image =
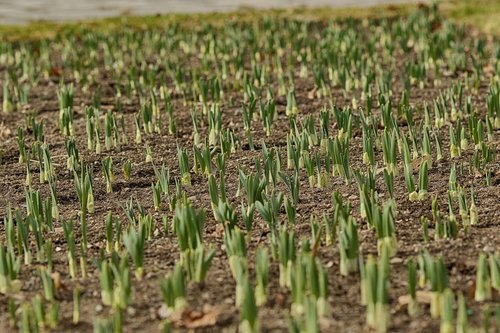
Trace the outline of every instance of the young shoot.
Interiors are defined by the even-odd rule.
[[[491,286],[491,277],[489,273],[488,262],[486,255],[482,252],[479,256],[476,267],[476,277],[475,300],[478,302],[482,302],[491,299],[492,295]]]
[[[161,280],[160,284],[164,303],[170,311],[175,311],[182,310],[186,305],[187,301],[186,300],[187,291],[186,293],[186,284],[184,272],[181,265],[177,262],[175,266],[171,273],[163,279]]]
[[[67,255],[69,272],[72,279],[76,278],[77,271],[76,256],[76,249],[74,232],[73,227],[73,220],[68,221],[63,223],[63,228],[68,249]]]
[[[7,248],[0,244],[0,294],[14,294],[20,291],[21,285],[21,281],[17,277],[19,273],[20,267],[20,262],[19,258],[16,258],[15,254]]]
[[[365,275],[361,282],[365,297],[366,297],[367,315],[366,319],[368,325],[380,333],[387,332],[389,324],[390,315],[388,301],[389,275],[389,267],[388,256],[383,254],[381,258],[377,261],[370,255],[363,270]]]
[[[267,299],[267,289],[269,274],[269,258],[267,249],[260,247],[256,250],[255,259],[256,283],[255,291],[255,295],[256,303],[259,306],[264,305]]]
[[[380,256],[385,248],[389,256],[395,255],[397,251],[397,241],[395,231],[395,225],[393,208],[391,202],[393,201],[389,201],[385,203],[382,212],[377,205],[374,205],[372,214],[376,232],[377,236],[377,249]]]
[[[124,255],[121,259],[116,255],[110,260],[101,261],[99,269],[100,273],[101,295],[101,299],[104,305],[112,307],[116,313],[126,309],[130,303],[132,294],[130,273],[129,268],[127,263],[128,257]]]
[[[347,276],[352,272],[356,272],[358,269],[358,264],[359,248],[357,227],[354,219],[350,216],[346,219],[340,219],[339,249],[340,253],[340,271],[341,275]]]
[[[441,316],[440,329],[440,333],[454,333],[455,331],[453,326],[454,318],[454,296],[452,291],[448,288],[446,288],[443,293],[441,304]]]
[[[226,226],[224,234],[224,243],[226,251],[228,258],[229,266],[231,270],[233,276],[236,280],[236,261],[246,261],[246,256],[247,250],[245,240],[245,236],[237,226],[232,229]]]
[[[124,162],[123,167],[123,171],[124,177],[126,180],[130,180],[131,178],[132,167],[132,163],[128,158],[127,161]]]
[[[279,263],[279,285],[282,287],[291,287],[291,276],[292,272],[293,264],[295,260],[296,253],[295,246],[295,236],[294,231],[290,232],[284,229],[281,229],[279,235],[278,257]]]
[[[206,250],[202,244],[195,249],[186,251],[182,259],[182,263],[186,272],[189,280],[196,282],[203,282],[205,279],[209,269],[211,265],[212,260],[215,255],[215,250],[212,249]]]
[[[114,178],[113,167],[113,162],[112,157],[108,156],[101,161],[103,173],[106,183],[106,190],[107,194],[112,192],[112,183],[114,182],[115,176]]]
[[[416,295],[417,281],[417,268],[414,262],[410,259],[407,265],[408,279],[408,292],[409,296],[408,309],[408,315],[411,317],[416,317],[419,312],[419,307]]]
[[[243,281],[237,282],[243,286],[241,286],[242,292],[242,300],[240,306],[240,320],[239,331],[243,333],[256,333],[260,331],[259,326],[258,314],[258,310],[255,296],[249,279],[246,273],[242,279]]]
[[[184,148],[177,147],[178,156],[179,168],[183,185],[190,186],[191,186],[191,179],[189,163],[187,151],[187,149],[182,149]]]
[[[146,235],[146,227],[140,223],[137,230],[132,226],[127,229],[123,235],[123,242],[126,248],[128,253],[132,258],[135,265],[135,276],[138,281],[142,280],[144,270],[143,266],[144,262],[144,250]]]

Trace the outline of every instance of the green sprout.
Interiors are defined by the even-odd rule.
[[[317,258],[310,252],[306,252],[300,254],[297,258],[294,265],[291,276],[292,308],[292,314],[297,315],[304,314],[308,296],[316,301],[316,310],[318,316],[323,317],[327,315],[328,311],[328,304],[327,300],[328,294],[328,285],[326,273],[323,267]]]
[[[182,184],[185,185],[190,186],[191,184],[191,179],[189,163],[188,158],[187,149],[183,149],[179,147],[177,147],[178,156],[179,168],[182,180]]]
[[[226,226],[224,234],[224,243],[226,251],[228,256],[229,266],[232,272],[233,278],[236,278],[236,261],[242,260],[246,260],[246,256],[247,250],[245,240],[245,236],[238,227],[231,228]]]
[[[252,286],[249,280],[248,275],[239,282],[242,286],[243,299],[240,305],[240,321],[239,330],[243,333],[252,333],[259,332],[258,308],[257,307],[256,298],[252,289]]]
[[[28,159],[27,156],[25,141],[22,128],[19,127],[17,130],[17,139],[19,151],[19,164],[26,163],[30,160]]]
[[[199,149],[196,145],[193,147],[194,157],[194,162],[193,167],[195,171],[195,173],[198,168],[203,174],[207,175],[211,175],[212,173],[212,158],[213,152],[206,146],[208,145],[204,145],[200,148]]]
[[[132,290],[131,287],[131,281],[129,268],[127,263],[128,259],[127,255],[121,258],[115,253],[110,260],[105,260],[100,263],[99,266],[101,290],[101,299],[104,305],[112,307],[114,311],[119,313],[127,308],[131,301]]]
[[[269,197],[263,196],[262,201],[255,201],[255,207],[256,209],[262,217],[267,223],[272,235],[272,238],[275,239],[277,231],[278,218],[278,214],[283,202],[283,193],[279,192],[277,194],[273,193]]]
[[[430,310],[432,318],[439,318],[441,315],[441,306],[444,290],[448,288],[448,277],[447,270],[442,257],[434,259],[427,251],[420,255],[419,260],[420,281],[420,285],[423,286],[427,283],[430,287],[431,291],[431,299]]]
[[[208,112],[208,121],[209,139],[208,141],[210,146],[215,146],[219,140],[219,137],[221,133],[222,125],[222,113],[219,104],[213,104]]]
[[[9,113],[11,112],[13,108],[12,101],[10,94],[9,87],[9,77],[10,76],[6,75],[6,80],[4,81],[3,88],[3,101],[2,108],[4,113]]]
[[[385,203],[382,212],[377,206],[373,206],[372,216],[373,216],[375,228],[377,236],[377,249],[380,256],[384,248],[387,249],[389,256],[393,256],[397,251],[397,241],[395,231],[394,210],[390,200],[389,202]]]
[[[247,202],[247,210],[252,206],[258,201],[262,202],[263,198],[263,193],[267,186],[266,179],[261,177],[260,173],[250,174],[247,175],[242,169],[239,169],[239,188],[243,188],[245,190]]]
[[[407,265],[408,279],[408,292],[410,296],[408,306],[408,313],[410,317],[416,317],[419,312],[419,307],[418,302],[416,297],[417,277],[417,269],[415,263],[410,259]]]
[[[347,276],[350,272],[356,272],[358,269],[358,259],[359,251],[358,236],[357,227],[355,221],[350,215],[347,220],[341,219],[340,228],[339,240],[340,260],[340,271],[341,275]]]
[[[13,294],[18,292],[21,287],[21,281],[17,277],[19,273],[20,267],[20,260],[7,248],[0,244],[0,293],[4,294],[11,293]]]
[[[76,249],[74,232],[73,227],[73,220],[66,221],[68,222],[63,222],[63,228],[68,248],[67,256],[68,260],[68,266],[70,275],[72,279],[76,278],[77,271],[76,260]]]
[[[102,167],[103,172],[106,183],[106,192],[111,194],[112,190],[112,183],[114,182],[115,176],[114,178],[113,167],[113,162],[112,157],[109,156],[107,157],[101,161]]]
[[[181,252],[181,257],[183,252],[193,249],[193,250],[202,245],[202,234],[206,215],[204,210],[196,210],[190,204],[186,205],[183,205],[175,209],[175,213],[172,224],[174,233],[178,237],[179,249]]]
[[[387,171],[396,175],[397,175],[397,163],[396,156],[397,148],[397,139],[395,131],[389,132],[388,130],[384,130],[382,137],[382,142],[384,161]]]
[[[145,148],[146,150],[146,155],[145,162],[148,163],[152,163],[153,161],[152,151],[150,146],[147,143]]]
[[[365,297],[367,309],[367,324],[379,332],[384,332],[388,331],[389,321],[388,292],[389,276],[389,270],[388,255],[382,255],[378,262],[370,255],[363,270],[365,276],[363,277],[361,282]]]
[[[248,235],[250,236],[250,232],[252,231],[253,225],[255,206],[256,205],[252,204],[248,207],[245,207],[244,203],[242,200],[241,207],[241,213],[245,226]]]
[[[265,103],[261,101],[259,107],[260,114],[262,122],[263,129],[265,132],[266,136],[270,136],[274,121],[276,121],[278,117],[278,113],[276,112],[276,108],[274,99],[272,97],[268,97],[267,101]]]
[[[294,172],[293,176],[289,176],[286,174],[282,172],[279,173],[280,178],[290,193],[290,196],[292,205],[296,206],[298,204],[299,198],[299,190],[300,184],[298,172]]]
[[[215,251],[211,249],[207,251],[202,244],[195,249],[185,252],[182,259],[182,263],[187,274],[189,280],[196,282],[203,282],[205,279],[209,269],[211,265],[212,260],[215,255]]]
[[[460,292],[458,295],[458,301],[457,299],[458,306],[457,315],[456,332],[459,333],[465,333],[469,332],[468,317],[468,311],[464,295]]]
[[[64,136],[74,136],[74,129],[73,125],[74,113],[73,107],[74,93],[73,85],[65,86],[61,85],[57,94],[59,102],[59,125],[61,132]]]
[[[421,164],[420,166],[419,173],[419,187],[418,198],[419,200],[423,200],[426,196],[428,191],[428,186],[429,182],[428,178],[428,160],[424,160]]]
[[[130,180],[131,178],[131,174],[132,170],[131,169],[132,163],[128,158],[127,161],[124,162],[123,167],[123,171],[124,177],[126,180]]]
[[[486,256],[483,252],[479,256],[476,267],[476,277],[475,300],[480,302],[491,299],[492,295],[491,290],[491,280],[488,265],[488,261]]]
[[[80,177],[78,177],[77,173],[74,173],[74,181],[76,190],[80,205],[80,209],[79,211],[82,233],[82,245],[86,251],[87,247],[87,213],[93,213],[94,209],[94,201],[92,181],[92,170],[87,167],[81,167]]]
[[[295,93],[293,90],[290,90],[287,95],[286,114],[289,117],[296,117],[298,113],[298,111]]]
[[[268,252],[266,248],[259,247],[256,252],[255,257],[256,284],[255,290],[255,294],[256,304],[259,306],[265,304],[267,297],[267,289],[269,274],[269,263]]]
[[[162,206],[161,201],[161,185],[159,181],[157,181],[156,184],[151,184],[152,191],[153,195],[153,202],[155,211],[157,211],[161,210]]]
[[[454,302],[454,296],[452,291],[448,288],[446,288],[443,293],[441,304],[441,316],[440,329],[440,333],[452,333],[455,331],[453,326],[454,316],[453,312]]]
[[[184,308],[186,304],[186,285],[185,276],[182,267],[178,262],[171,273],[163,279],[161,280],[160,284],[162,292],[163,300],[166,306],[170,309],[176,311]]]
[[[279,285],[282,287],[291,287],[291,277],[293,265],[296,256],[295,251],[295,237],[294,232],[290,232],[283,229],[284,230],[280,230],[279,237],[278,253],[279,265]]]
[[[40,268],[39,271],[41,278],[43,286],[44,294],[45,299],[50,302],[53,302],[55,299],[55,286],[54,281],[51,276],[51,272],[49,271],[45,268]]]
[[[128,253],[132,258],[135,265],[135,276],[138,281],[142,280],[144,269],[144,250],[146,235],[146,229],[144,224],[139,224],[138,231],[133,227],[128,228],[123,234],[123,242],[126,248]]]
[[[67,154],[67,161],[66,165],[68,170],[72,171],[76,171],[80,164],[81,163],[77,146],[75,140],[72,138],[70,138],[65,140],[65,146]]]
[[[491,276],[491,286],[498,291],[500,291],[500,258],[498,254],[491,254],[489,260],[489,265]]]
[[[304,313],[298,316],[294,316],[289,322],[289,331],[295,333],[319,333],[318,320],[317,303],[314,297],[310,296],[305,299],[304,305]]]
[[[31,313],[32,319],[38,327],[35,331],[39,329],[42,331],[47,328],[53,329],[57,326],[59,319],[59,304],[54,302],[45,302],[40,295],[36,295],[32,300],[31,305],[33,313]]]

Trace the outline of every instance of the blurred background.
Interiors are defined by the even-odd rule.
[[[411,0],[0,0],[0,24],[21,24],[39,20],[62,21],[72,21],[85,19],[98,18],[121,15],[144,15],[172,13],[190,13],[197,12],[230,11],[245,8],[261,9],[266,8],[284,8],[302,6],[308,6],[312,7],[321,6],[346,7],[355,6],[370,6],[380,4],[393,4],[415,2]]]

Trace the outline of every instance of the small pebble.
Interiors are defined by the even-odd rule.
[[[391,259],[390,262],[392,264],[398,264],[403,262],[403,259],[399,257],[395,257]]]
[[[488,245],[486,245],[483,249],[484,252],[488,253],[492,253],[494,252],[494,248]]]
[[[165,319],[169,317],[171,313],[170,312],[166,306],[165,304],[162,304],[160,308],[158,310],[158,315],[161,319]]]

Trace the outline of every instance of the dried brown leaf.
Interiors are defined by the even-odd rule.
[[[221,313],[221,309],[218,307],[207,306],[201,311],[193,309],[185,309],[182,311],[175,312],[172,314],[171,319],[175,326],[190,329],[194,329],[208,327],[216,325],[219,317]]]
[[[62,279],[62,277],[60,273],[56,271],[55,271],[51,273],[51,277],[54,282],[55,289],[58,290],[62,290],[67,291],[68,289],[66,285],[64,283]]]
[[[9,128],[5,126],[3,122],[1,123],[0,124],[0,140],[4,140],[11,136],[12,132]]]
[[[417,301],[418,303],[431,304],[432,292],[428,291],[417,291],[416,294]],[[410,295],[403,295],[398,298],[398,303],[401,305],[405,306],[409,303],[410,299]]]

